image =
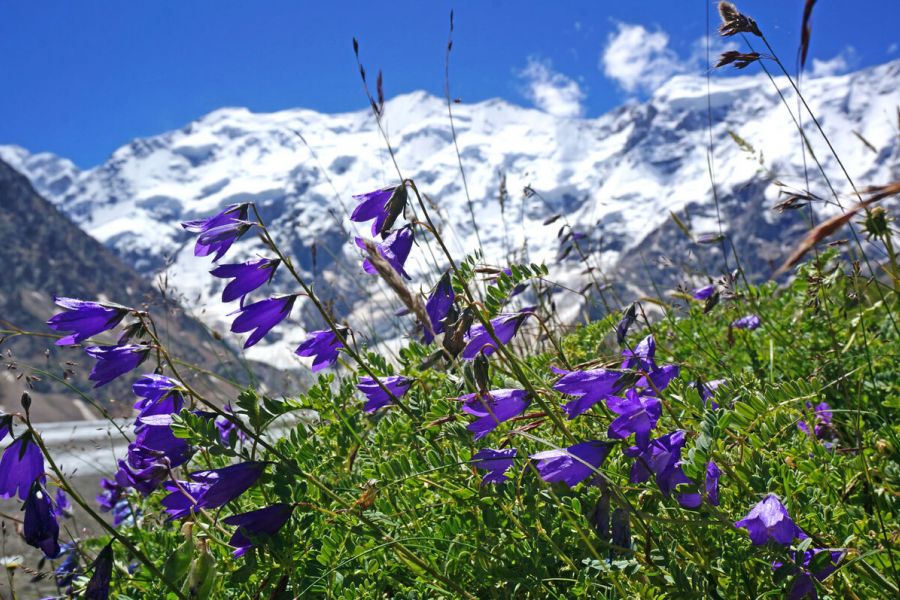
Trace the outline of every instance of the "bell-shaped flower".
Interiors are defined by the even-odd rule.
[[[14,441],[6,448],[0,461],[0,498],[10,498],[17,495],[22,500],[26,499],[34,482],[39,479],[43,482],[44,474],[44,464],[42,452],[39,447],[32,439],[30,433],[26,433]]]
[[[114,304],[80,300],[66,297],[55,297],[53,302],[66,310],[53,316],[46,322],[49,327],[56,331],[67,331],[72,333],[56,341],[56,345],[68,345],[77,344],[91,337],[116,327],[132,309]]]
[[[233,279],[223,288],[222,301],[227,303],[243,297],[266,283],[271,281],[280,263],[280,259],[271,259],[261,258],[242,263],[221,265],[209,272],[216,277],[226,279]]]
[[[94,388],[100,387],[110,382],[116,378],[137,368],[148,356],[151,349],[149,345],[122,345],[118,346],[97,346],[85,348],[85,352],[97,361],[89,376],[89,380],[94,381]]]
[[[836,571],[845,554],[843,549],[834,550],[830,549],[811,548],[803,552],[799,561],[796,552],[789,552],[794,564],[785,565],[779,561],[773,562],[772,567],[774,571],[785,567],[793,576],[789,585],[787,596],[788,600],[799,600],[805,598],[817,599],[817,594],[814,580],[822,581]],[[817,566],[813,572],[811,564],[814,558],[822,552],[829,553],[823,564],[819,559],[815,561]],[[799,562],[799,567],[794,566]]]
[[[527,391],[514,389],[501,389],[485,392],[468,394],[458,398],[463,404],[462,411],[478,418],[466,429],[474,433],[474,440],[481,439],[501,423],[521,414],[529,406],[529,395]]]
[[[649,442],[650,432],[654,429],[661,414],[661,404],[659,399],[653,396],[640,394],[634,389],[628,389],[625,397],[611,396],[607,397],[607,405],[611,411],[619,416],[610,423],[608,430],[608,437],[616,439],[627,439],[633,432],[635,435],[635,443],[638,448],[646,448]]]
[[[374,219],[371,231],[373,237],[382,234],[390,229],[398,216],[403,213],[407,200],[407,194],[405,186],[397,186],[382,189],[359,195],[354,195],[353,198],[360,201],[350,216],[350,220],[356,222],[366,222]]]
[[[536,462],[536,469],[543,480],[551,483],[561,481],[572,487],[592,475],[602,464],[610,452],[611,445],[600,441],[587,441],[562,449],[548,450],[530,456]]]
[[[191,482],[167,482],[165,486],[171,493],[160,501],[172,519],[185,517],[199,509],[212,509],[217,508],[236,498],[256,483],[266,467],[266,462],[245,462],[218,469],[190,473]],[[186,490],[190,496],[185,495]]]
[[[731,327],[737,329],[754,330],[761,326],[761,318],[753,314],[749,314],[736,320],[731,323]]]
[[[490,483],[501,484],[509,479],[505,474],[507,470],[511,468],[517,453],[515,448],[497,450],[488,448],[483,448],[473,455],[469,463],[478,469],[488,471],[482,478],[481,486]]]
[[[35,482],[32,486],[24,504],[23,535],[27,544],[41,550],[47,558],[54,558],[58,556],[61,550],[58,541],[59,527],[49,495],[40,483]]]
[[[665,496],[671,495],[677,485],[693,483],[684,473],[681,466],[681,452],[685,442],[684,431],[678,430],[650,441],[646,448],[633,446],[625,450],[624,455],[635,458],[632,468],[630,478],[630,483],[639,483],[645,481],[654,475],[657,485]]]
[[[248,348],[256,344],[269,331],[289,315],[298,295],[293,294],[265,299],[242,307],[230,315],[238,314],[231,326],[231,331],[237,333],[252,332],[244,344],[243,348]]]
[[[654,361],[656,346],[655,341],[652,335],[648,335],[645,339],[640,342],[633,350],[627,348],[621,353],[625,359],[620,368],[646,372],[650,372],[656,369],[656,365]]]
[[[735,523],[735,527],[747,529],[751,540],[754,545],[763,545],[771,541],[784,546],[790,545],[795,538],[804,539],[808,537],[794,522],[788,514],[787,510],[775,494],[769,494],[757,503],[745,517]]]
[[[466,345],[462,352],[462,358],[466,360],[473,360],[480,352],[489,357],[496,349],[496,343],[487,330],[481,323],[475,323],[466,335]],[[526,319],[533,314],[533,309],[528,308],[516,313],[501,314],[489,321],[498,341],[504,345],[510,342]]]
[[[132,390],[139,399],[133,406],[139,413],[137,420],[139,424],[142,418],[157,415],[162,415],[180,412],[184,405],[183,393],[185,389],[180,382],[160,374],[144,374],[132,385]]]
[[[588,410],[595,404],[620,391],[621,373],[604,369],[599,369],[579,371],[567,371],[553,368],[554,373],[564,375],[552,386],[555,390],[576,398],[561,406],[570,420],[582,414]]]
[[[711,284],[692,290],[691,295],[693,299],[700,301],[704,301],[711,297],[716,290],[716,286],[714,284]]]
[[[455,295],[452,285],[450,274],[448,270],[441,278],[433,291],[426,301],[425,309],[430,321],[431,329],[425,328],[424,339],[426,344],[431,343],[436,335],[444,332],[446,325],[445,321],[450,311],[455,299]]]
[[[283,503],[279,503],[264,508],[228,517],[223,520],[224,524],[237,526],[237,529],[230,539],[228,544],[237,549],[232,553],[236,557],[240,557],[252,546],[254,541],[263,536],[271,536],[276,534],[290,518],[293,512],[293,505]]]
[[[84,595],[84,600],[108,600],[109,596],[113,568],[114,558],[112,550],[112,542],[111,542],[99,552],[92,567],[93,573],[85,588]]]
[[[339,351],[343,344],[333,330],[320,330],[308,332],[309,337],[299,345],[295,352],[298,356],[305,357],[314,357],[311,371],[316,372],[326,367],[334,365],[337,361]]]
[[[705,487],[707,501],[710,505],[719,506],[718,485],[721,472],[717,466],[713,461],[709,461],[706,468]],[[679,493],[677,499],[680,505],[686,508],[696,508],[700,506],[702,502],[702,497],[700,493],[695,492]]]
[[[62,488],[58,488],[55,497],[54,510],[54,515],[59,518],[67,518],[72,516],[72,507],[67,495]]]
[[[120,459],[118,463],[119,468],[115,474],[116,483],[122,487],[135,489],[144,496],[147,496],[159,487],[169,476],[169,468],[163,463],[154,463],[142,468],[132,469],[125,461]]]
[[[407,392],[413,382],[413,380],[403,376],[388,376],[380,377],[379,381],[390,393],[389,395],[376,380],[369,376],[365,376],[360,378],[357,388],[360,391],[368,398],[363,408],[364,412],[368,413],[372,413],[384,406],[392,404],[392,396],[395,398],[400,398]]]
[[[141,424],[135,428],[135,440],[128,445],[128,464],[135,468],[142,469],[159,462],[164,458],[169,467],[173,468],[184,464],[190,457],[192,450],[186,439],[176,437],[171,429],[172,415],[154,415],[142,419]]]
[[[397,273],[407,279],[411,279],[403,267],[410,253],[413,243],[413,232],[411,227],[407,226],[393,232],[381,242],[376,244],[376,248],[380,256],[386,260]],[[377,275],[378,273],[375,267],[367,257],[363,262],[363,269],[366,273]],[[355,238],[355,244],[366,252],[366,242],[361,238]]]
[[[814,418],[814,427],[812,433],[806,422],[803,420],[798,421],[797,426],[800,430],[810,436],[814,436],[820,439],[826,436],[831,429],[833,414],[830,406],[826,401],[816,404],[813,412]],[[806,409],[813,409],[812,403],[806,402]]]
[[[221,212],[211,217],[183,222],[182,227],[190,232],[200,233],[194,249],[195,256],[206,256],[215,253],[213,260],[217,261],[225,254],[232,244],[244,234],[253,224],[247,221],[249,210],[249,203],[231,205]]]

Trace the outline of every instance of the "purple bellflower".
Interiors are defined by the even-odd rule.
[[[402,397],[408,390],[414,381],[404,376],[388,376],[380,377],[379,380],[390,392],[391,396],[371,377],[365,376],[360,378],[356,388],[368,398],[363,408],[364,412],[369,413],[373,413],[382,407],[392,404],[391,395],[396,398]]]
[[[80,572],[79,563],[79,555],[73,544],[66,543],[61,546],[61,553],[62,561],[54,571],[54,580],[57,588],[61,589],[66,588],[65,592],[68,596],[72,596],[71,584]]]
[[[426,344],[431,343],[436,335],[442,333],[445,329],[446,325],[445,321],[449,313],[455,299],[455,294],[453,290],[449,271],[442,276],[434,290],[428,298],[426,302],[425,309],[430,321],[431,331],[425,326],[424,340]]]
[[[627,309],[623,311],[623,317],[616,326],[617,343],[621,345],[624,343],[629,329],[636,319],[636,303],[632,303]]]
[[[466,345],[462,352],[462,359],[471,360],[477,357],[480,352],[489,357],[496,349],[496,343],[482,324],[476,322],[466,335]],[[519,312],[502,314],[489,321],[499,342],[504,345],[510,342],[526,319],[533,314],[533,309],[527,308]]]
[[[237,425],[234,420],[238,418],[235,415],[232,419],[221,417],[216,418],[215,425],[219,433],[220,438],[225,445],[230,445],[232,433],[239,441],[247,442],[247,435]],[[224,412],[234,415],[234,411],[230,404],[226,404],[222,407]]]
[[[180,412],[184,405],[184,398],[182,394],[184,388],[180,382],[160,374],[144,374],[132,385],[132,390],[139,399],[133,406],[139,412],[137,420],[139,424],[142,418],[157,415],[170,414]]]
[[[627,348],[621,353],[625,359],[620,367],[623,369],[629,369],[646,372],[651,372],[656,369],[656,365],[654,361],[656,346],[655,341],[652,335],[648,335],[645,339],[640,342],[633,350]]]
[[[46,322],[49,327],[56,331],[69,331],[73,333],[58,340],[55,345],[68,345],[77,344],[93,336],[109,330],[117,326],[132,309],[114,304],[93,302],[63,297],[55,297],[53,302],[66,310],[53,316]]]
[[[195,256],[206,256],[215,253],[213,260],[218,261],[227,251],[233,243],[245,233],[253,224],[247,221],[249,210],[249,203],[231,205],[220,213],[211,217],[183,222],[182,227],[187,230],[196,233],[200,233],[194,249]]]
[[[653,370],[648,373],[649,377],[643,376],[634,384],[634,387],[643,389],[643,393],[649,395],[655,395],[657,390],[664,391],[671,381],[678,377],[681,368],[677,365],[664,365]]]
[[[705,405],[708,401],[713,409],[718,409],[718,404],[712,400],[718,387],[727,382],[725,379],[717,379],[703,383],[701,382],[694,383],[692,387],[698,390],[700,396]]]
[[[67,518],[72,516],[72,506],[66,494],[62,488],[58,488],[55,496],[54,515],[59,518]]]
[[[108,600],[114,560],[111,542],[98,553],[93,565],[93,574],[85,589],[84,596],[84,600]]]
[[[761,324],[761,319],[755,315],[749,314],[736,320],[731,323],[731,327],[737,329],[742,329],[750,331],[757,329]]]
[[[221,265],[209,272],[215,277],[222,278],[234,278],[223,288],[222,301],[227,303],[242,298],[266,283],[271,281],[280,263],[280,259],[271,259],[262,258],[241,263]]]
[[[826,401],[815,405],[814,414],[814,427],[812,433],[806,422],[802,420],[798,421],[797,426],[800,430],[810,436],[814,434],[816,438],[822,438],[830,431],[833,415],[831,408]],[[813,409],[812,403],[806,402],[806,409]]]
[[[23,533],[26,543],[41,550],[47,558],[56,558],[61,551],[58,541],[59,527],[48,493],[40,483],[35,483],[31,488],[24,505]]]
[[[330,330],[324,330],[310,331],[307,339],[299,345],[295,352],[298,356],[305,357],[315,357],[312,366],[312,371],[316,372],[324,368],[335,364],[339,354],[339,350],[343,347],[342,343],[334,332]]]
[[[716,286],[714,284],[710,284],[693,290],[691,293],[692,298],[699,301],[704,301],[711,297],[716,290]]]
[[[611,411],[619,416],[610,423],[608,430],[608,437],[616,439],[627,439],[633,432],[635,435],[635,443],[638,448],[645,449],[649,443],[650,433],[656,425],[661,413],[661,404],[658,398],[648,395],[641,395],[634,389],[628,389],[625,397],[611,396],[607,397],[607,405]]]
[[[374,219],[371,232],[374,237],[384,233],[392,227],[395,220],[402,212],[405,207],[407,194],[405,188],[400,186],[384,188],[352,197],[360,202],[350,216],[350,220],[356,222],[366,222]]]
[[[193,482],[167,482],[165,486],[171,493],[161,501],[172,519],[182,518],[201,508],[206,509],[215,509],[236,498],[256,483],[265,469],[267,462],[244,462],[218,469],[191,473],[189,477]],[[183,492],[182,487],[190,494],[191,498],[187,498]]]
[[[716,464],[711,460],[707,465],[705,481],[705,486],[707,501],[710,505],[719,506],[718,488],[719,478],[721,473]],[[702,497],[700,493],[692,492],[679,494],[677,498],[680,505],[686,508],[698,508],[702,502]]]
[[[501,423],[521,414],[529,405],[528,392],[524,390],[510,389],[501,389],[480,393],[473,393],[462,396],[458,399],[464,403],[462,411],[478,418],[466,428],[474,434],[474,440],[480,439],[496,428]]]
[[[786,568],[790,569],[794,576],[789,587],[787,596],[788,600],[799,600],[805,598],[817,599],[817,594],[813,578],[822,581],[837,570],[838,566],[846,553],[842,550],[811,548],[802,553],[802,566],[798,568],[789,564]],[[828,561],[815,571],[810,571],[810,563],[820,552],[829,552]],[[778,560],[771,565],[774,571],[786,566]],[[790,552],[791,557],[796,565],[797,559],[797,552]]]
[[[232,553],[236,557],[240,557],[252,546],[255,538],[265,535],[275,535],[291,517],[294,508],[291,504],[279,503],[264,508],[228,517],[223,520],[224,524],[237,526],[237,529],[230,539],[228,544],[237,549]]]
[[[231,331],[235,333],[243,333],[252,331],[243,346],[244,350],[256,344],[270,330],[289,315],[298,295],[293,294],[265,299],[242,307],[230,315],[238,314],[231,326]]]
[[[630,483],[640,483],[649,479],[651,475],[655,475],[656,482],[662,493],[669,497],[677,485],[692,483],[690,479],[685,475],[680,465],[681,459],[681,451],[685,443],[685,431],[677,430],[673,432],[651,440],[647,447],[642,449],[637,446],[632,446],[624,451],[624,455],[635,458],[630,475]]]
[[[735,527],[747,529],[751,540],[754,545],[763,545],[770,541],[785,546],[790,545],[795,538],[806,539],[806,535],[794,522],[790,517],[785,507],[774,494],[769,494],[755,505],[745,517],[735,523]]]
[[[517,453],[515,448],[497,450],[488,448],[480,449],[471,459],[469,463],[478,469],[489,471],[482,477],[481,487],[488,483],[501,484],[509,479],[505,474],[507,470],[511,468]]]
[[[142,469],[165,459],[169,466],[174,468],[183,464],[188,460],[191,454],[191,448],[186,439],[176,437],[171,430],[171,415],[155,415],[143,419],[141,424],[135,428],[135,439],[128,447],[128,464],[135,468]]]
[[[144,496],[147,496],[159,487],[169,476],[169,469],[165,464],[159,463],[154,463],[142,468],[138,468],[132,469],[125,461],[120,459],[118,463],[119,468],[115,474],[115,479],[118,485],[125,488],[132,488],[136,490]]]
[[[567,395],[575,396],[575,399],[562,406],[570,420],[582,414],[588,410],[595,404],[618,392],[621,387],[619,383],[621,373],[603,369],[579,371],[567,371],[559,369],[553,369],[555,373],[564,375],[553,385],[553,389]]]
[[[610,451],[610,445],[600,441],[587,441],[562,449],[551,450],[540,452],[530,457],[537,462],[536,467],[541,478],[545,481],[551,483],[561,481],[572,487],[590,476],[604,462]]]
[[[413,246],[413,235],[412,228],[407,226],[393,232],[382,242],[376,244],[377,251],[391,266],[397,273],[407,279],[412,279],[403,268]],[[363,269],[366,273],[377,275],[377,271],[369,259],[365,258],[363,262]],[[357,246],[366,251],[364,239],[356,237],[355,242]]]
[[[22,501],[27,498],[33,483],[39,479],[42,483],[44,479],[44,467],[43,456],[39,447],[32,440],[29,433],[25,433],[14,441],[6,448],[0,461],[0,498],[10,498],[17,495]]]
[[[96,497],[101,512],[111,512],[113,517],[113,523],[116,527],[133,516],[131,507],[128,501],[124,496],[126,489],[113,480],[104,478],[99,482],[103,492]]]
[[[89,380],[94,381],[94,388],[98,388],[110,382],[116,378],[137,368],[148,356],[151,349],[149,345],[123,345],[119,346],[95,346],[85,348],[85,352],[97,361],[89,376]]]

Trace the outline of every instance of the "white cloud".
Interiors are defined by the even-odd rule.
[[[626,91],[631,93],[641,91],[650,92],[674,75],[686,72],[689,68],[669,46],[669,35],[661,30],[651,32],[641,25],[619,22],[616,31],[610,34],[600,58],[600,66],[606,76],[615,81]]]
[[[826,60],[813,59],[810,74],[811,77],[824,77],[838,75],[845,73],[856,67],[859,63],[858,54],[853,46],[848,46],[832,59]]]
[[[583,102],[585,98],[585,94],[578,83],[569,77],[552,69],[552,64],[548,61],[542,61],[535,58],[530,58],[527,66],[519,74],[526,82],[525,94],[537,108],[552,115],[569,118],[581,116],[584,112]]]
[[[887,50],[887,54],[891,55],[897,52],[898,49],[900,49],[900,46],[898,46],[898,43],[894,42],[888,46]]]

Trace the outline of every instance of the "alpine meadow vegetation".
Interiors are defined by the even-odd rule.
[[[20,526],[25,542],[41,551],[53,597],[110,598],[736,598],[887,598],[900,596],[900,425],[894,420],[900,405],[900,277],[889,214],[880,204],[900,191],[898,183],[829,181],[818,157],[809,155],[810,180],[823,177],[832,199],[797,194],[784,208],[809,210],[810,232],[806,240],[785,240],[796,248],[777,281],[751,282],[722,223],[716,236],[699,235],[677,222],[698,253],[720,249],[727,270],[685,275],[686,284],[669,294],[626,299],[605,282],[599,263],[563,215],[547,215],[546,227],[562,220],[559,260],[575,258],[585,265],[585,288],[575,292],[599,317],[570,328],[557,314],[552,265],[532,263],[521,253],[498,265],[477,248],[463,256],[450,253],[425,194],[397,168],[395,185],[382,189],[362,180],[349,220],[371,227],[371,236],[346,240],[359,250],[359,277],[379,278],[406,309],[399,316],[412,332],[392,357],[332,311],[271,233],[254,203],[233,204],[206,218],[185,222],[197,260],[210,262],[210,275],[226,281],[221,301],[233,308],[231,331],[249,348],[276,328],[290,327],[291,312],[302,304],[322,319],[294,351],[318,376],[309,390],[279,397],[223,380],[215,394],[203,394],[190,385],[190,357],[174,356],[160,339],[153,313],[100,300],[55,298],[61,311],[46,322],[59,345],[78,345],[93,362],[90,378],[96,388],[122,378],[133,384],[135,418],[123,433],[130,441],[116,472],[99,482],[96,498],[84,495],[55,461],[28,412],[33,398],[25,392],[20,412],[1,416],[0,436],[10,441],[0,459],[0,496],[21,500]],[[763,28],[728,2],[721,2],[721,33],[745,46],[722,55],[717,68],[762,69],[794,80],[767,42]],[[228,263],[229,250],[246,236],[260,236],[268,253],[245,263]],[[374,119],[381,125],[385,103],[381,74],[372,95],[356,39],[353,46]],[[435,264],[431,279],[422,285],[404,266],[412,253],[423,253]],[[97,535],[84,537],[64,523],[78,510],[96,522]],[[784,101],[784,109],[819,126],[797,86],[797,105]],[[294,279],[292,294],[266,293],[277,271]],[[811,2],[807,0],[801,54],[805,63]],[[115,344],[95,344],[95,335],[119,332]],[[817,223],[816,203],[828,204],[831,217]],[[785,135],[810,135],[803,126]]]

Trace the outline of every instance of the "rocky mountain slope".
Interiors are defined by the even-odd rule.
[[[768,276],[805,228],[802,214],[773,212],[781,189],[804,189],[804,157],[792,119],[771,83],[763,75],[713,79],[707,96],[707,78],[675,76],[644,103],[632,102],[596,119],[565,119],[498,100],[452,106],[460,151],[476,218],[478,237],[470,219],[444,100],[418,92],[387,101],[384,122],[401,173],[428,195],[451,250],[461,255],[483,245],[487,260],[501,266],[511,255],[554,264],[559,250],[558,227],[541,225],[548,216],[562,212],[574,227],[587,235],[590,251],[623,296],[647,289],[651,279],[665,287],[685,278],[684,264],[716,268],[721,260],[718,247],[692,244],[674,223],[670,213],[676,212],[695,234],[719,231],[707,165],[708,124],[707,101],[711,107],[713,155],[722,224],[756,275]],[[179,221],[213,213],[232,202],[257,201],[275,236],[343,317],[382,340],[403,333],[377,280],[364,274],[352,236],[369,230],[347,221],[354,204],[351,195],[398,182],[398,175],[370,111],[328,115],[301,109],[259,115],[241,108],[223,108],[174,131],[131,142],[98,167],[79,172],[69,161],[0,146],[0,156],[28,175],[39,190],[76,223],[148,278],[164,274],[170,286],[182,293],[193,314],[225,334],[233,306],[219,303],[222,282],[207,275],[209,261],[192,256],[192,241],[179,226]],[[900,179],[897,107],[900,103],[900,60],[843,76],[809,79],[803,92],[858,185],[879,184]],[[279,327],[247,355],[284,367],[298,364],[291,352],[307,330],[322,327],[319,317],[305,307],[295,313],[300,325]],[[443,262],[421,244],[410,258],[417,285],[432,283]],[[850,190],[823,142],[803,115],[814,149],[842,194]],[[582,268],[573,254],[552,271],[553,278],[578,289]],[[236,244],[228,260],[246,259],[263,251],[258,242]],[[819,197],[829,197],[823,179],[812,169],[810,187]],[[786,79],[777,80],[795,115],[798,105]],[[276,284],[287,290],[290,282],[279,278]],[[822,203],[820,215],[835,210]],[[577,295],[564,305],[576,307]]]
[[[0,264],[4,265],[3,283],[0,287],[0,329],[10,331],[15,329],[42,334],[51,333],[43,322],[59,310],[53,304],[53,295],[110,300],[134,307],[145,307],[154,313],[161,338],[187,361],[233,379],[246,380],[237,356],[210,335],[202,324],[185,314],[181,308],[107,248],[72,223],[51,204],[37,194],[24,176],[0,160],[0,240]],[[1,334],[4,368],[0,373],[0,402],[3,412],[19,411],[19,399],[28,377],[32,377],[33,417],[37,420],[76,420],[100,416],[88,398],[114,415],[130,414],[133,401],[129,381],[119,381],[91,392],[87,376],[93,363],[79,348],[54,346],[52,337]],[[227,402],[226,389],[221,383],[185,369],[184,375],[215,399]],[[148,361],[143,368],[151,372],[154,366]]]

